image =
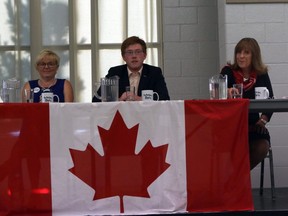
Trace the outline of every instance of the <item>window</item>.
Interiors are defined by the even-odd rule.
[[[70,80],[74,89],[76,102],[91,102],[92,98],[94,83],[106,74],[109,68],[116,65],[124,63],[121,56],[120,47],[123,40],[128,37],[134,35],[139,36],[147,42],[148,50],[148,54],[146,62],[150,64],[161,66],[161,39],[161,1],[157,0],[115,0],[111,1],[103,0],[4,0],[0,6],[0,11],[2,18],[0,21],[1,30],[0,35],[0,60],[1,66],[0,70],[1,80],[15,77],[21,80],[21,84],[31,79],[38,79],[38,74],[34,67],[35,58],[40,51],[45,48],[50,48],[59,54],[61,61],[57,76],[59,78],[65,78]]]

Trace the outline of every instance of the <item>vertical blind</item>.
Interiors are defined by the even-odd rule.
[[[104,0],[2,0],[0,6],[0,12],[1,16],[0,23],[1,28],[0,37],[0,80],[17,77],[21,81],[22,85],[29,80],[38,78],[38,73],[34,67],[35,59],[37,55],[42,49],[47,48],[54,50],[60,57],[60,67],[57,74],[57,78],[65,78],[70,80],[74,89],[76,102],[91,102],[95,82],[105,75],[110,67],[124,63],[121,56],[120,47],[123,40],[128,37],[133,35],[138,36],[147,42],[148,52],[146,63],[161,66],[162,47],[161,0],[116,0],[110,1]]]

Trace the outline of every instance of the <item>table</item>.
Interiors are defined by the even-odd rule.
[[[258,100],[250,100],[249,111],[250,112],[288,112],[288,99],[270,99],[260,100],[256,99]]]
[[[0,214],[18,213],[33,214],[47,213],[46,215],[61,213],[79,215],[144,214],[237,211],[246,211],[253,210],[248,149],[248,138],[242,134],[248,134],[248,100],[190,100],[182,101],[135,102],[82,103],[0,104]]]

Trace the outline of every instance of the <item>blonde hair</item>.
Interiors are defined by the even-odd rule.
[[[43,50],[38,54],[36,58],[35,67],[37,67],[37,66],[42,60],[45,56],[47,56],[51,57],[52,61],[54,61],[58,67],[60,63],[60,58],[56,53],[51,50],[47,49],[45,49]]]
[[[240,69],[237,63],[236,55],[242,51],[245,50],[250,51],[252,55],[252,61],[251,59],[252,69],[258,74],[264,74],[268,72],[268,68],[267,67],[262,61],[261,52],[260,47],[257,41],[253,38],[242,38],[237,44],[234,51],[234,62],[232,65],[230,62],[232,69],[238,70]]]

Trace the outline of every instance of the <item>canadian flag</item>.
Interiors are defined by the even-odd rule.
[[[192,100],[190,101],[127,102],[92,103],[0,104],[0,215],[15,213],[42,213],[54,215],[85,215],[154,214],[196,212],[244,211],[253,210],[253,205],[250,180],[249,157],[247,132],[248,110],[249,100]]]

